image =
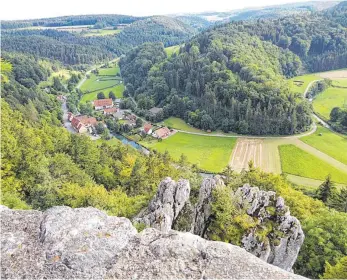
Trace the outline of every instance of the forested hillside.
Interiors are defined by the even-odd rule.
[[[149,62],[147,56],[155,46],[147,44],[140,47],[129,53],[127,57],[121,60],[121,66],[124,71],[123,75],[126,83],[128,93],[135,96],[142,109],[149,109],[153,104],[164,108],[164,117],[173,116],[183,118],[189,123],[199,128],[210,130],[221,128],[225,131],[233,131],[246,134],[290,134],[308,129],[311,123],[310,108],[306,102],[290,94],[283,76],[295,76],[300,69],[301,63],[298,57],[289,51],[284,51],[270,43],[262,42],[256,37],[234,31],[226,26],[222,28],[204,33],[185,45],[181,50],[180,54],[165,61],[158,51],[154,60],[161,60],[148,71]],[[133,67],[133,61],[137,61],[137,67]],[[143,76],[148,72],[147,78]]]
[[[43,30],[8,30],[2,32],[2,47],[3,51],[26,53],[34,56],[59,60],[65,64],[73,65],[84,64],[93,64],[124,54],[132,48],[145,42],[161,42],[166,46],[175,45],[183,42],[189,38],[195,33],[195,29],[180,21],[169,17],[156,16],[137,21],[124,28],[122,32],[116,36],[92,37],[83,37],[78,34],[49,29]]]
[[[136,97],[141,109],[146,110],[153,106],[164,107],[164,117],[175,116],[183,119],[194,126],[206,130],[221,129],[226,132],[232,131],[244,134],[291,134],[306,131],[311,123],[311,107],[301,97],[291,94],[285,79],[296,76],[303,72],[322,71],[347,67],[347,30],[336,22],[346,15],[345,2],[326,12],[316,13],[309,15],[295,15],[273,20],[259,20],[255,22],[236,22],[216,27],[203,32],[192,39],[182,47],[179,54],[167,59],[163,58],[160,51],[149,59],[150,48],[158,48],[158,45],[144,45],[133,51],[126,57],[122,59],[121,64],[128,93]],[[131,66],[136,60],[136,67]],[[153,66],[155,60],[160,62]]]

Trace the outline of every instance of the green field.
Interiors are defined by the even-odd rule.
[[[97,95],[99,92],[103,92],[107,98],[110,91],[114,92],[117,98],[122,98],[123,96],[124,86],[121,82],[121,78],[115,76],[120,70],[118,64],[114,64],[111,68],[98,68],[99,74],[97,75],[93,73],[88,74],[90,77],[81,85],[80,89],[84,94],[80,102],[83,103],[97,99]]]
[[[334,80],[332,84],[333,84],[333,86],[339,87],[343,87],[347,88],[347,79],[340,79],[338,80]]]
[[[180,46],[181,45],[176,45],[174,46],[173,46],[165,48],[165,51],[168,57],[169,57],[173,56],[171,55],[175,53],[177,54],[179,52]]]
[[[189,125],[183,120],[179,118],[173,117],[171,117],[163,121],[164,125],[169,127],[172,128],[189,132],[200,133],[207,133],[199,129],[193,127]]]
[[[323,79],[313,74],[309,74],[307,75],[306,75],[295,77],[291,79],[289,79],[289,84],[290,88],[293,92],[303,94],[311,81]],[[298,82],[301,81],[302,83]]]
[[[330,87],[323,92],[319,94],[314,98],[313,103],[313,110],[322,116],[326,119],[330,119],[330,114],[331,110],[335,107],[340,107],[347,106],[347,89],[343,88]]]
[[[283,145],[279,147],[280,156],[281,160],[282,172],[299,176],[304,177],[320,180],[324,180],[329,173],[332,177],[332,180],[337,183],[347,183],[347,174],[340,170],[333,167],[326,162],[308,153],[293,145]]]
[[[321,126],[318,126],[317,130],[314,134],[300,138],[300,140],[313,147],[330,156],[343,163],[347,164],[347,137],[340,134],[335,133],[328,129]],[[318,135],[322,133],[322,136]]]
[[[101,29],[89,29],[89,30],[85,32],[87,33],[83,33],[83,37],[100,36],[105,36],[118,34],[122,31],[121,30],[117,30]]]
[[[115,94],[117,98],[121,98],[123,97],[124,85],[122,84],[120,84],[113,87],[102,90],[98,90],[93,92],[84,94],[79,102],[84,103],[88,101],[92,101],[97,99],[97,95],[99,92],[103,92],[104,93],[106,98],[110,97],[109,96],[109,92],[111,91]]]
[[[174,159],[178,160],[182,154],[186,155],[190,163],[195,164],[201,169],[210,172],[220,172],[228,165],[233,148],[236,142],[236,138],[229,138],[194,135],[179,132],[160,142],[156,140],[149,142],[141,142],[139,143],[149,148],[154,149],[160,152],[164,152],[167,150]]]

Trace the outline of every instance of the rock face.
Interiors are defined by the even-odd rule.
[[[1,274],[3,279],[14,278],[59,278],[64,279],[81,278],[98,279],[105,278],[134,279],[143,278],[147,279],[192,278],[265,279],[304,279],[298,276],[271,265],[248,253],[244,249],[225,243],[208,241],[190,233],[182,233],[174,231],[162,232],[152,228],[146,229],[138,234],[128,219],[108,216],[97,209],[91,208],[72,209],[68,207],[55,207],[43,213],[38,211],[16,211],[1,207]]]
[[[192,232],[197,235],[204,237],[206,230],[209,225],[209,219],[211,215],[211,210],[212,194],[213,190],[219,186],[224,186],[224,182],[220,176],[216,176],[212,178],[207,178],[202,182],[201,187],[199,191],[199,196],[197,206],[196,204],[194,219],[192,226]]]
[[[168,177],[160,183],[157,193],[150,203],[147,209],[138,215],[134,220],[136,222],[143,223],[148,226],[152,227],[164,232],[167,232],[172,229],[173,224],[179,213],[182,209],[189,198],[190,192],[190,185],[188,180],[179,180],[177,183]]]
[[[1,208],[1,272],[2,278],[30,278],[34,279],[43,278],[100,278],[106,274],[108,264],[115,256],[119,252],[128,245],[130,239],[138,233],[128,219],[108,216],[104,213],[94,208],[86,208],[74,209],[67,207],[53,207],[45,212],[33,211],[15,211]]]
[[[246,210],[248,215],[255,217],[259,220],[261,225],[269,221],[272,221],[273,231],[277,234],[260,242],[256,235],[256,229],[243,237],[242,242],[242,246],[249,252],[264,260],[285,270],[290,271],[296,260],[300,249],[304,240],[304,234],[302,230],[301,225],[297,218],[290,215],[289,208],[285,206],[283,197],[276,197],[276,193],[271,191],[262,191],[255,187],[251,187],[247,184],[236,191],[235,196],[240,207]]]

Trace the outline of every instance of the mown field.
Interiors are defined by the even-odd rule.
[[[162,152],[168,151],[175,160],[178,160],[182,154],[186,155],[190,163],[195,164],[201,169],[210,172],[220,172],[228,165],[232,151],[236,142],[236,138],[216,137],[189,134],[177,132],[177,133],[160,142],[156,140],[149,142],[143,141],[139,143],[144,146]]]
[[[322,78],[314,74],[307,74],[309,75],[298,76],[288,80],[289,81],[289,85],[292,92],[303,94],[305,91],[310,82],[313,82],[311,81],[322,79]]]
[[[280,145],[279,149],[281,161],[282,171],[284,173],[315,179],[320,180],[324,180],[329,173],[331,176],[333,181],[337,183],[347,183],[347,174],[332,166],[326,162],[320,159],[315,156],[308,153],[293,145]]]
[[[97,95],[99,92],[103,92],[107,98],[111,90],[115,94],[117,98],[123,97],[124,86],[122,82],[121,78],[116,76],[120,70],[118,64],[116,64],[109,68],[99,68],[99,74],[97,75],[93,73],[89,73],[89,78],[81,85],[80,89],[84,94],[80,102],[83,103],[97,99]]]
[[[335,133],[328,129],[318,125],[317,130],[314,134],[300,138],[300,140],[313,147],[330,156],[343,163],[347,164],[347,136]]]
[[[323,92],[319,94],[314,98],[313,103],[313,108],[315,112],[322,116],[326,119],[330,119],[330,114],[331,110],[335,107],[341,107],[346,106],[347,108],[347,89],[345,88],[330,87]]]
[[[163,121],[164,125],[169,127],[172,128],[185,131],[197,133],[205,133],[205,132],[199,129],[193,127],[189,125],[183,120],[179,118],[173,117],[169,117],[171,118],[166,119]]]
[[[99,36],[106,36],[118,34],[122,31],[121,30],[117,30],[101,29],[90,29],[81,35],[84,37]]]

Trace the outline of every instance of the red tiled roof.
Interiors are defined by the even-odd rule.
[[[113,102],[111,98],[107,99],[103,99],[95,100],[93,102],[94,106],[98,107],[109,106],[113,106]]]
[[[77,130],[79,131],[79,130],[83,125],[83,124],[77,117],[73,117],[71,121],[71,125]]]
[[[155,134],[160,138],[162,138],[168,136],[170,134],[170,130],[166,127],[163,127],[155,131]]]
[[[92,117],[88,117],[88,116],[81,115],[81,116],[74,117],[77,119],[83,124],[86,125],[90,125],[94,126],[98,123],[97,122],[96,118]]]
[[[117,108],[113,107],[114,108],[108,108],[104,109],[104,113],[113,113],[117,112]]]
[[[148,123],[147,122],[144,126],[144,129],[145,133],[148,133],[152,127],[152,124]]]

